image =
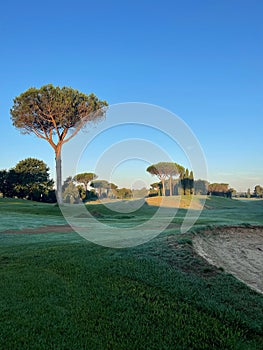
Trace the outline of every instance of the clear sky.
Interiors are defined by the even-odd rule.
[[[204,151],[208,166],[208,178],[210,182],[227,182],[238,190],[253,189],[256,184],[263,184],[262,140],[263,120],[263,2],[259,0],[178,0],[88,1],[47,0],[43,2],[14,0],[1,2],[0,23],[1,42],[0,67],[0,100],[1,150],[0,169],[13,167],[18,161],[28,157],[43,159],[49,166],[54,175],[54,152],[46,142],[29,135],[21,135],[11,124],[9,111],[12,105],[13,98],[32,86],[39,87],[48,83],[61,86],[70,86],[86,93],[94,92],[99,98],[107,100],[109,104],[128,102],[143,102],[158,105],[175,113],[187,123],[198,139]],[[94,153],[84,170],[94,171]],[[124,174],[130,171],[123,165],[120,173]],[[140,177],[150,182],[143,172]],[[143,170],[146,165],[141,162]]]

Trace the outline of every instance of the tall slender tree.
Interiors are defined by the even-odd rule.
[[[181,175],[181,185],[183,190],[183,194],[185,195],[188,194],[192,195],[194,192],[194,176],[193,171],[190,171],[189,173],[189,169],[186,169]]]
[[[87,95],[80,92],[69,87],[55,87],[50,84],[39,88],[30,88],[19,96],[14,99],[14,104],[10,111],[13,125],[22,131],[22,133],[33,133],[38,137],[47,141],[54,150],[56,163],[56,177],[57,197],[58,203],[62,203],[62,178],[61,155],[62,146],[71,139],[88,123],[93,123],[102,119],[105,115],[107,102],[100,100],[93,94]]]
[[[183,172],[181,182],[183,190],[183,194],[186,195],[187,190],[189,187],[189,171],[187,168],[184,173]]]
[[[189,183],[190,195],[193,195],[194,193],[194,176],[193,171],[190,171],[189,178]]]

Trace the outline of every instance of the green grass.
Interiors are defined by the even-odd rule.
[[[241,202],[219,198],[209,198],[206,204],[209,209],[205,209],[191,232],[183,235],[179,234],[179,226],[187,211],[180,209],[172,223],[161,235],[146,244],[128,249],[113,249],[100,247],[86,241],[75,233],[55,233],[31,235],[21,234],[0,234],[0,349],[7,349],[245,349],[262,349],[263,332],[263,299],[261,295],[253,291],[230,275],[209,265],[192,251],[192,234],[204,227],[216,225],[251,224],[263,225],[263,201]],[[24,201],[0,199],[1,231],[11,228],[44,226],[42,224],[63,224],[64,220],[57,206]],[[146,205],[136,212],[127,215],[114,213],[101,205],[90,205],[89,209],[100,220],[107,223],[121,220],[131,225],[151,217],[156,209]],[[1,220],[9,216],[17,219],[11,223]]]
[[[31,227],[37,227],[47,225],[62,224],[66,223],[63,217],[59,208],[53,204],[38,203],[24,200],[14,199],[10,199],[0,198],[0,232],[10,229],[21,229]]]

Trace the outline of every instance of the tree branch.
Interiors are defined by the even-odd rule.
[[[63,140],[63,143],[65,143],[72,139],[80,130],[83,126],[85,123],[81,122],[79,124],[73,132],[68,138]]]

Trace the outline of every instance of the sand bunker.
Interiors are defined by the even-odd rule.
[[[199,255],[206,259],[209,263],[218,267],[224,267],[225,272],[233,274],[237,278],[258,292],[263,293],[263,227],[256,226],[242,227],[233,226],[210,229],[206,230],[194,238],[193,242],[194,248]]]

